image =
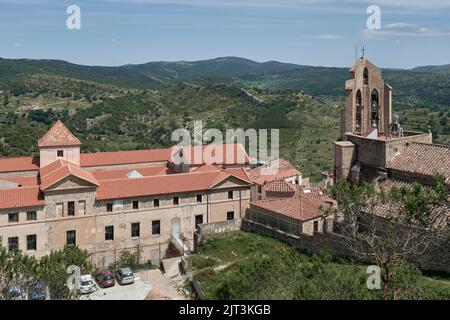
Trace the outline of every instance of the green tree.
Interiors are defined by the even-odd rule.
[[[355,256],[366,262],[374,262],[380,267],[383,284],[383,299],[393,299],[403,295],[395,270],[410,261],[416,256],[421,255],[443,245],[449,238],[449,231],[445,223],[448,211],[448,192],[444,184],[444,178],[437,174],[434,179],[434,185],[432,189],[424,188],[418,184],[414,184],[410,187],[396,188],[386,191],[382,189],[378,190],[373,184],[366,183],[360,186],[355,186],[343,180],[331,188],[330,193],[338,202],[337,214],[342,216],[343,222],[339,224],[339,229],[347,241],[346,245],[350,248]]]

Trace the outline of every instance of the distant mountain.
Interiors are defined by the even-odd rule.
[[[84,66],[58,60],[0,59],[0,88],[10,89],[16,87],[18,82],[23,82],[25,77],[44,74],[101,83],[129,88],[144,89],[160,89],[167,88],[176,83],[184,81],[219,82],[240,81],[242,85],[253,86],[273,90],[284,90],[288,89],[301,90],[316,96],[323,96],[342,97],[344,83],[348,76],[348,68],[316,67],[271,61],[263,63],[237,57],[222,57],[208,60],[168,62],[163,61],[114,67]],[[394,69],[383,69],[383,78],[394,87],[395,103],[406,104],[448,105],[450,98],[450,65],[441,66],[424,66],[408,70]]]
[[[413,71],[422,72],[443,73],[441,74],[450,74],[450,64],[445,64],[447,65],[429,66],[422,66],[414,68]]]

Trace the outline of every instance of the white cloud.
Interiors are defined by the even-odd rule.
[[[329,34],[324,34],[322,35],[318,35],[312,36],[309,38],[314,38],[326,40],[336,40],[343,39],[344,37],[339,35]]]
[[[415,24],[398,22],[396,23],[387,24],[382,26],[382,29],[376,30],[369,30],[367,29],[363,30],[363,35],[367,37],[386,36],[450,36],[450,30],[441,30],[428,28],[419,26]]]

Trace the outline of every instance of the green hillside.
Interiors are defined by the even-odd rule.
[[[347,78],[347,69],[303,66],[273,62],[260,63],[240,58],[227,57],[194,62],[156,62],[140,65],[130,65],[119,67],[96,67],[82,66],[54,60],[12,60],[0,59],[0,156],[26,155],[37,152],[36,141],[57,118],[62,119],[83,142],[83,151],[94,151],[149,148],[171,145],[170,136],[173,130],[181,127],[191,129],[194,120],[203,120],[204,128],[217,128],[224,132],[228,128],[280,128],[280,153],[300,168],[305,175],[317,180],[321,171],[332,169],[332,143],[338,135],[344,83]],[[394,87],[394,107],[400,114],[401,124],[407,129],[433,132],[436,142],[450,144],[449,104],[450,96],[450,75],[441,72],[393,70],[385,70],[383,74],[386,81]]]

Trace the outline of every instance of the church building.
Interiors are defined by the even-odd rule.
[[[432,185],[433,174],[439,173],[443,175],[450,190],[450,146],[432,144],[432,133],[406,131],[400,126],[398,116],[392,111],[392,104],[393,88],[382,79],[381,71],[367,59],[362,56],[349,71],[349,78],[345,83],[345,105],[342,111],[340,136],[335,143],[334,168],[334,175],[335,181],[347,179],[356,185],[362,181],[375,179],[390,185],[417,182],[427,185]]]

